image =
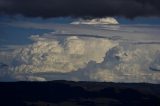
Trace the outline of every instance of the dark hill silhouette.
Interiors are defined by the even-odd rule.
[[[160,85],[158,84],[136,83],[117,83],[95,82],[83,82],[63,81],[52,81],[48,82],[0,82],[0,106],[126,106],[160,106]]]

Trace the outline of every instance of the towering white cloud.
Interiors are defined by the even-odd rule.
[[[150,68],[151,70],[156,71],[160,71],[160,51],[158,51],[157,55],[152,63],[151,62]]]
[[[106,25],[110,24],[114,25],[112,24],[119,24],[117,20],[115,18],[109,17],[105,17],[107,18],[99,18],[88,20],[80,19],[82,20],[72,22],[71,24],[106,24]]]
[[[155,58],[158,56],[156,52],[160,52],[159,51],[158,45],[154,45],[150,46],[146,45],[139,45],[135,47],[134,46],[136,45],[131,45],[133,46],[128,46],[126,50],[125,47],[119,46],[113,48],[107,52],[103,62],[95,66],[95,63],[91,64],[83,70],[86,70],[87,76],[89,76],[90,79],[98,81],[104,81],[123,82],[146,82],[155,83],[160,82],[160,77],[159,79],[160,73],[156,71],[150,69],[150,65],[153,61],[152,68],[153,66],[155,70],[158,70],[158,66],[160,65],[159,59],[158,57],[155,61],[153,58]]]
[[[68,37],[63,41],[65,42],[61,43],[56,39],[53,38],[51,39],[45,37],[41,37],[36,35],[37,36],[32,36],[29,38],[33,39],[34,43],[21,48],[15,49],[16,53],[14,58],[13,59],[17,64],[9,68],[11,69],[13,73],[30,73],[49,72],[58,72],[65,73],[75,71],[79,69],[79,68],[83,68],[87,65],[89,61],[96,61],[96,63],[100,63],[102,62],[106,52],[111,48],[117,45],[111,41],[106,39],[86,38],[88,39],[81,38],[74,36]]]
[[[131,26],[127,30],[128,26],[124,26],[121,31],[121,26],[118,26],[116,30],[109,30],[113,27],[107,26],[108,29],[102,30],[100,26],[95,26],[71,25],[73,27],[64,26],[61,30],[61,26],[59,25],[54,33],[47,33],[42,36],[40,35],[34,35],[29,38],[34,42],[24,46],[8,46],[9,50],[0,50],[0,60],[1,66],[6,66],[0,68],[0,80],[1,80],[7,77],[13,80],[35,80],[41,81],[58,79],[73,80],[109,81],[118,82],[143,82],[160,83],[160,54],[158,30],[147,27],[139,27],[139,29]],[[71,33],[74,32],[74,34],[65,33],[68,31]],[[106,28],[106,25],[102,25],[102,26]],[[46,26],[50,28],[52,26]],[[91,35],[85,35],[89,33]]]

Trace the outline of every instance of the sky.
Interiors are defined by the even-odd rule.
[[[160,83],[160,34],[160,9],[160,0],[86,0],[19,0],[0,0],[0,81],[39,81],[62,80],[85,81],[95,81],[118,82],[135,82]]]

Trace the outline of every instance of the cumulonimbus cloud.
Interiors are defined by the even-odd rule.
[[[157,51],[157,45],[147,46],[146,45],[140,46],[128,46],[126,50],[125,47],[119,45],[119,46],[114,47],[107,52],[103,62],[98,64],[94,62],[92,62],[88,63],[87,67],[84,68],[79,70],[77,74],[76,72],[71,76],[74,78],[80,73],[82,73],[83,74],[83,79],[81,79],[82,76],[78,77],[80,81],[86,78],[87,80],[98,81],[103,81],[122,82],[142,82],[159,83],[159,78],[160,72],[159,74],[158,69],[156,70],[151,70],[149,69],[150,65],[151,62],[152,64],[152,68],[155,69],[159,66],[160,62],[158,61],[160,56],[154,53],[160,51]],[[155,60],[152,58],[154,57],[158,58]],[[148,48],[148,49],[146,52],[145,49]],[[155,62],[156,60],[156,64]]]
[[[23,45],[16,46],[12,45],[7,48],[0,51],[0,81],[17,80],[34,80],[38,81],[61,80],[67,80],[102,81],[125,82],[139,82],[160,83],[160,54],[159,41],[160,37],[158,36],[159,32],[158,27],[146,26],[137,26],[139,27],[131,26],[117,26],[107,26],[105,25],[97,27],[89,26],[81,28],[83,25],[69,25],[65,26],[43,25],[38,26],[37,24],[24,24],[23,28],[54,28],[57,30],[55,32],[47,33],[40,35],[34,35],[29,37],[33,42],[27,45]],[[115,39],[106,39],[113,36],[118,35],[121,39],[113,40]],[[103,26],[104,30],[100,30]]]
[[[11,70],[14,70],[13,73],[17,73],[17,72],[22,74],[25,73],[30,73],[49,72],[55,72],[66,73],[74,71],[78,70],[77,69],[85,67],[89,61],[97,61],[95,62],[100,63],[102,62],[106,52],[107,51],[111,48],[117,45],[112,42],[112,41],[105,39],[87,38],[89,39],[80,38],[75,36],[67,37],[64,41],[63,43],[55,39],[49,39],[45,37],[40,37],[39,35],[31,36],[31,38],[34,42],[35,43],[25,46],[27,47],[17,48],[12,54],[15,65],[12,64],[12,66]],[[1,60],[3,60],[2,58],[5,56],[1,56]],[[3,55],[1,52],[0,54]],[[7,58],[3,59],[6,60],[6,59]]]
[[[32,80],[36,81],[55,80],[79,80],[103,81],[124,82],[142,82],[159,83],[160,79],[159,78],[160,73],[159,72],[160,61],[159,54],[160,48],[159,50],[159,45],[134,45],[128,44],[122,45],[115,42],[111,40],[99,38],[100,39],[92,38],[86,38],[74,36],[69,36],[65,38],[62,44],[58,39],[50,38],[43,36],[34,35],[30,37],[34,42],[31,44],[24,47],[19,47],[15,49],[12,53],[10,52],[1,53],[0,59],[3,60],[7,61],[6,58],[10,55],[13,57],[8,61],[13,63],[6,65],[1,63],[0,78],[4,80],[4,78],[8,77],[13,80]]]
[[[13,15],[20,14],[29,17],[43,17],[43,18],[60,17],[70,16],[77,17],[96,17],[115,16],[122,16],[130,18],[133,18],[139,16],[160,16],[160,5],[159,7],[160,1],[158,0],[0,0],[0,13],[3,14]]]

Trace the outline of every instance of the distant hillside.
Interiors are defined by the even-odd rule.
[[[62,81],[52,81],[48,82],[0,82],[0,106],[160,106],[160,85],[158,84],[150,84],[142,83],[138,84],[134,83],[117,83],[95,82],[82,82]]]

